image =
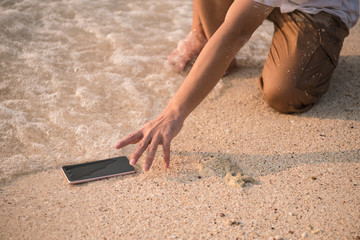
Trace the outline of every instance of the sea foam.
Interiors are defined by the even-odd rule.
[[[185,37],[191,28],[192,14],[192,2],[180,0],[169,1],[127,0],[122,1],[108,0],[101,1],[73,0],[46,1],[41,0],[20,0],[0,2],[0,152],[0,181],[5,181],[17,176],[47,169],[57,168],[64,164],[75,163],[129,153],[132,149],[115,150],[112,146],[115,142],[141,127],[144,123],[160,113],[185,77],[175,73],[164,65],[165,58],[176,46],[178,41]],[[239,61],[248,65],[261,65],[266,57],[273,27],[266,23],[238,55]]]

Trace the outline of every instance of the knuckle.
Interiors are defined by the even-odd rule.
[[[142,149],[142,148],[146,147],[144,142],[140,142],[138,146],[138,149]]]
[[[137,138],[136,137],[136,133],[134,132],[135,133],[131,133],[128,137],[131,139]]]
[[[150,145],[149,148],[149,152],[152,153],[156,151],[156,146],[152,145]]]

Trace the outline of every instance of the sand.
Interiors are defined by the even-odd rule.
[[[256,79],[262,68],[248,68],[244,66],[222,80],[223,87],[216,89],[193,113],[186,121],[183,130],[173,142],[171,167],[167,172],[162,169],[161,148],[150,172],[140,170],[144,159],[141,159],[135,174],[73,186],[67,184],[59,168],[52,169],[19,177],[0,186],[0,239],[282,239],[359,239],[360,233],[360,74],[360,25],[356,24],[345,42],[341,57],[329,91],[313,109],[304,114],[286,115],[275,112],[266,105],[258,89]],[[245,187],[233,186],[225,181],[223,175],[200,176],[198,165],[214,159],[228,162],[256,180],[256,184],[246,183]]]

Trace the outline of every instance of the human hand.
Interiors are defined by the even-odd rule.
[[[130,144],[134,144],[139,143],[137,148],[130,158],[130,164],[135,165],[139,159],[146,149],[148,149],[146,160],[144,166],[144,170],[147,171],[150,169],[158,147],[159,145],[163,145],[163,151],[164,167],[167,168],[169,167],[170,159],[170,144],[172,140],[180,131],[183,125],[183,120],[178,117],[174,114],[170,114],[165,112],[153,120],[145,124],[143,128],[129,135],[120,141],[115,144],[115,148],[118,149],[122,148]]]

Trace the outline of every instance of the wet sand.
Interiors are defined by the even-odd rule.
[[[312,110],[304,114],[286,115],[275,112],[266,105],[257,87],[256,78],[262,69],[241,67],[238,71],[224,78],[222,82],[223,87],[216,89],[194,112],[186,121],[183,130],[173,142],[171,167],[166,173],[162,168],[161,148],[151,171],[146,173],[141,170],[143,158],[137,168],[136,174],[74,186],[67,184],[59,168],[18,177],[0,187],[0,239],[282,239],[360,239],[360,116],[360,25],[356,24],[346,41],[329,91]],[[226,184],[223,175],[200,176],[198,164],[213,160],[228,161],[256,180],[256,184],[246,183],[244,188]]]

